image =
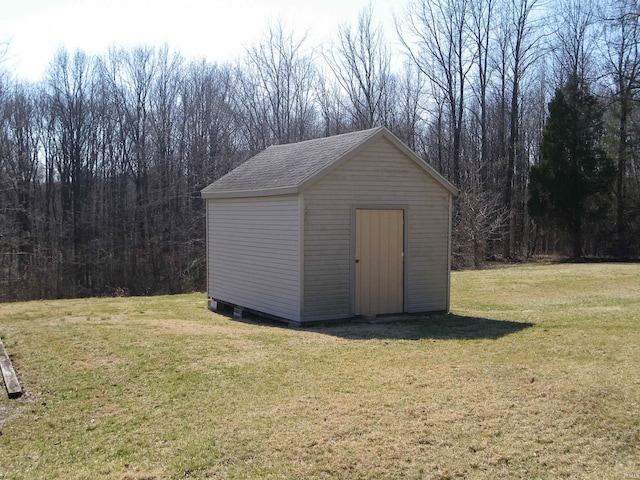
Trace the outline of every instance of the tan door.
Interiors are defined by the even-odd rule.
[[[403,210],[371,209],[356,209],[356,248],[355,255],[356,267],[355,290],[355,315],[398,313],[403,311],[403,235],[404,214]]]

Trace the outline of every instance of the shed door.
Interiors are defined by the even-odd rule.
[[[403,210],[393,209],[356,209],[355,290],[355,315],[398,313],[403,312],[403,274],[404,214]]]

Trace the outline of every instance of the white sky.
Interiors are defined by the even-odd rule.
[[[223,62],[239,58],[247,47],[262,39],[269,22],[282,21],[287,31],[292,30],[298,36],[308,33],[309,46],[335,40],[339,26],[356,24],[359,12],[369,4],[368,0],[36,0],[0,0],[0,42],[8,42],[8,50],[1,66],[14,73],[18,78],[34,81],[40,80],[59,47],[65,47],[71,52],[80,49],[90,54],[105,53],[111,46],[126,47],[166,44],[187,58],[205,58],[210,61]],[[406,0],[371,0],[374,12],[374,21],[382,24],[388,41],[394,40],[393,15],[401,16]]]

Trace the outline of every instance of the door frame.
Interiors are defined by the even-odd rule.
[[[405,203],[373,203],[351,204],[350,233],[350,316],[354,318],[355,314],[356,305],[356,240],[356,210],[403,210],[403,274],[402,297],[402,311],[404,312],[406,308],[406,302],[408,279],[409,264],[408,245],[409,205]]]

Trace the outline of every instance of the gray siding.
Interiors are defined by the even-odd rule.
[[[272,197],[207,200],[207,216],[208,294],[210,298],[292,320],[299,320],[301,308],[300,255],[300,196],[279,196]]]
[[[388,140],[381,138],[316,182],[304,192],[304,302],[303,321],[325,318],[344,318],[352,315],[353,260],[352,249],[354,244],[352,215],[355,207],[406,207],[405,243],[408,247],[405,253],[405,271],[404,310],[410,312],[447,310],[448,306],[449,230],[449,192],[392,145]]]

